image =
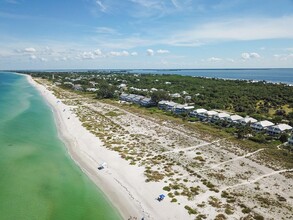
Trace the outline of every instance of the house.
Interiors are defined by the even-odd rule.
[[[166,105],[165,110],[168,111],[172,111],[178,104],[174,102],[170,101],[172,102],[168,102],[164,105]]]
[[[70,87],[73,87],[74,84],[71,82],[65,82],[62,84]]]
[[[166,103],[170,102],[166,100],[162,100],[158,102],[158,108],[164,110],[166,107]]]
[[[127,101],[127,97],[130,95],[126,93],[122,93],[120,96],[120,100],[123,101]]]
[[[132,100],[132,102],[136,104],[140,104],[140,101],[146,97],[140,95],[136,95]]]
[[[73,87],[74,90],[77,91],[83,91],[83,89],[81,85],[79,84],[75,84]]]
[[[155,105],[157,104],[150,98],[144,98],[140,100],[140,105],[146,107],[156,106]]]
[[[204,114],[208,111],[205,109],[197,109],[193,111],[188,114],[192,117],[197,117],[198,114]]]
[[[54,85],[59,86],[63,85],[62,84],[61,82],[55,82]]]
[[[275,126],[268,127],[267,132],[268,134],[273,135],[278,135],[282,133],[289,132],[292,130],[292,127],[286,124],[279,124],[277,125],[273,125]]]
[[[265,130],[269,127],[274,125],[275,124],[267,120],[265,120],[263,121],[257,122],[250,125],[253,130],[259,132]]]
[[[239,123],[244,126],[250,123],[251,124],[255,123],[258,121],[255,119],[251,117],[247,116],[246,117],[239,120]]]
[[[188,113],[194,109],[194,106],[181,105],[179,104],[177,105],[173,108],[174,115],[175,114],[181,114]]]
[[[182,96],[178,93],[173,93],[175,94],[170,94],[170,97],[175,98],[180,98]]]
[[[212,123],[213,122],[221,120],[225,120],[229,118],[231,116],[229,114],[222,112],[220,113],[219,113],[215,115],[211,118]]]
[[[200,120],[207,121],[209,120],[214,116],[218,114],[218,112],[211,110],[213,111],[207,111],[204,113],[198,114],[197,116]]]
[[[126,89],[127,87],[127,85],[123,83],[117,86],[117,87],[121,89]]]
[[[185,113],[187,113],[191,112],[194,108],[195,107],[190,105],[185,107],[184,108]]]
[[[288,140],[288,144],[292,145],[293,147],[293,134]]]
[[[231,116],[227,118],[227,121],[230,123],[238,123],[236,124],[240,123],[240,120],[244,118],[243,117],[238,115],[231,115]]]
[[[129,102],[133,102],[133,101],[136,96],[135,94],[130,94],[126,97],[125,101]]]
[[[87,88],[86,91],[91,92],[95,92],[99,90],[96,88]]]
[[[99,83],[97,83],[93,81],[89,81],[89,84],[94,87],[98,84]]]

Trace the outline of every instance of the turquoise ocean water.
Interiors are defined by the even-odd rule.
[[[90,219],[101,220],[112,220],[121,219],[118,213],[111,205],[102,193],[98,189],[77,166],[70,158],[63,143],[58,137],[52,111],[35,89],[26,81],[25,77],[19,75],[4,73],[0,73],[0,219],[7,220],[41,220],[46,219],[63,220],[86,220]]]

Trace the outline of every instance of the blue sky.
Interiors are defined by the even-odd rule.
[[[237,68],[272,67],[293,67],[293,0],[61,0],[0,0],[0,69],[29,69],[90,68],[195,68]]]

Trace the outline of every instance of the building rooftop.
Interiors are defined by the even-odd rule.
[[[272,126],[275,124],[267,120],[263,120],[265,121],[261,121],[254,124],[259,125],[263,126],[261,127],[267,127]]]
[[[292,128],[290,125],[284,124],[280,124],[272,126],[273,129],[278,129],[282,131],[289,130],[293,129]]]

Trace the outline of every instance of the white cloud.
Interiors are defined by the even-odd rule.
[[[86,60],[87,59],[95,59],[95,56],[93,52],[84,52],[81,54],[81,58]]]
[[[129,52],[124,50],[124,51],[119,52],[115,51],[113,51],[109,52],[109,56],[118,56],[116,57],[121,56],[129,56]]]
[[[102,56],[103,54],[101,50],[100,49],[96,49],[94,52],[95,55],[98,56]]]
[[[154,55],[154,51],[151,49],[147,49],[147,51],[146,51],[148,56],[153,56]]]
[[[261,57],[258,53],[254,52],[250,53],[245,52],[241,54],[241,57],[243,60],[256,59]]]
[[[160,54],[165,54],[170,53],[170,51],[161,49],[157,50],[157,53]]]
[[[242,59],[246,60],[250,58],[250,54],[248,53],[242,53],[241,56]]]
[[[170,36],[169,39],[165,39],[167,44],[178,46],[200,46],[207,43],[215,41],[224,41],[237,40],[241,41],[246,40],[253,40],[276,39],[293,39],[293,28],[287,28],[292,26],[293,20],[293,16],[283,16],[285,17],[271,18],[246,18],[242,19],[236,18],[230,18],[229,20],[225,20],[217,22],[213,22],[205,23],[196,27],[185,30],[179,30],[178,33],[171,34],[171,38]]]
[[[250,54],[250,58],[260,58],[260,55],[258,53],[254,52],[253,52],[251,53]]]
[[[137,56],[139,54],[137,52],[133,52],[132,51],[131,56]]]
[[[98,0],[96,0],[96,3],[99,7],[100,11],[105,12],[106,12],[107,8],[102,1]]]
[[[39,59],[43,62],[47,62],[49,60],[46,58],[41,57],[43,58]]]
[[[175,8],[179,8],[177,9],[181,8],[181,7],[178,2],[177,0],[171,0],[171,1]]]
[[[36,60],[37,58],[37,56],[33,55],[31,55],[30,58],[32,60]]]
[[[210,62],[218,62],[223,60],[220,58],[214,57],[210,57],[212,58],[208,58],[207,61]]]
[[[292,59],[293,61],[293,53],[289,53],[291,54],[275,54],[274,56],[276,60],[285,61],[291,60]]]
[[[22,51],[24,52],[31,53],[35,53],[36,51],[36,49],[31,47],[30,48],[26,48]]]

